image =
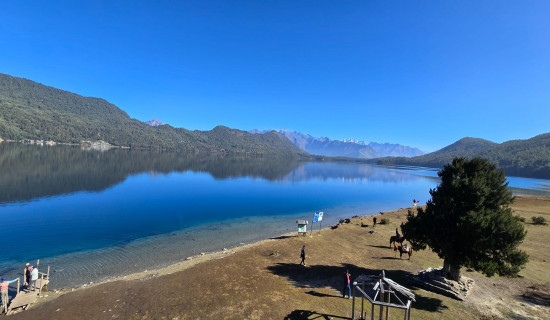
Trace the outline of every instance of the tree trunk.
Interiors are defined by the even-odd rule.
[[[460,281],[461,275],[460,271],[460,267],[458,266],[450,265],[449,279],[456,281]]]
[[[444,259],[444,261],[443,270],[442,270],[445,274],[446,277],[449,277],[450,269],[450,262],[446,259]]]

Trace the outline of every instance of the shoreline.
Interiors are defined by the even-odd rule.
[[[204,318],[309,319],[295,315],[336,315],[349,318],[350,302],[340,296],[340,273],[348,267],[354,278],[361,273],[386,269],[387,276],[406,286],[408,277],[427,267],[437,267],[443,263],[431,250],[416,251],[411,260],[395,258],[393,250],[389,249],[387,240],[405,218],[408,207],[375,214],[378,218],[390,218],[390,224],[372,228],[372,215],[350,217],[350,223],[339,224],[337,229],[326,226],[312,236],[297,236],[295,231],[222,250],[196,255],[165,267],[137,272],[96,283],[46,292],[29,310],[16,314],[16,319],[56,318],[75,319],[74,312],[80,312],[78,318],[95,319],[114,318],[159,319],[164,317],[178,320]],[[467,301],[461,302],[423,290],[413,289],[418,299],[412,306],[415,317],[426,319],[469,319],[489,315],[504,316],[514,314],[543,319],[547,308],[519,298],[527,289],[537,285],[548,285],[550,277],[544,273],[550,247],[548,229],[527,223],[528,235],[521,247],[531,255],[530,262],[517,278],[496,277],[488,278],[476,272],[464,270],[465,275],[476,280],[476,288]],[[550,215],[550,197],[519,196],[513,206],[514,213],[529,218],[535,214]],[[298,255],[302,244],[307,245],[308,254],[307,267],[300,266]],[[147,296],[141,296],[142,290],[149,290]],[[196,290],[206,293],[197,296]],[[533,240],[541,245],[533,247]]]
[[[246,246],[281,236],[297,234],[295,220],[309,217],[309,212],[302,214],[273,216],[261,216],[236,218],[220,223],[199,225],[184,229],[134,240],[123,244],[104,248],[93,249],[53,256],[40,256],[40,264],[44,269],[47,265],[51,267],[51,280],[50,291],[69,290],[83,286],[113,281],[137,274],[167,269],[173,269],[174,265],[195,260],[202,257],[200,253],[208,255],[226,255],[231,252],[238,251],[241,246]],[[358,214],[365,215],[371,215],[380,212],[374,208],[370,211],[351,206],[340,211],[331,211],[331,215],[325,218],[322,225],[324,229],[336,224],[341,220]],[[16,268],[10,268],[6,275],[21,276]],[[319,225],[315,223],[314,230],[317,234]],[[225,252],[223,248],[230,249]],[[311,222],[308,227],[312,226]]]

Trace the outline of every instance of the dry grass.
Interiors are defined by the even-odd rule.
[[[422,269],[440,266],[442,261],[429,250],[414,253],[411,260],[400,260],[389,247],[389,238],[405,218],[407,208],[383,214],[391,223],[371,229],[372,217],[353,218],[350,224],[343,225],[334,230],[326,229],[312,237],[285,236],[262,242],[221,258],[185,267],[177,272],[145,280],[120,280],[65,294],[34,307],[28,311],[15,315],[13,319],[245,319],[347,319],[351,314],[351,300],[341,298],[345,269],[349,270],[353,278],[362,273],[373,274],[384,268],[389,278],[410,287],[409,277]],[[547,303],[549,278],[547,261],[550,257],[550,226],[537,226],[527,223],[528,235],[522,247],[531,255],[530,262],[517,278],[488,278],[476,272],[464,272],[476,281],[476,286],[468,300],[463,302],[414,288],[418,300],[413,305],[412,318],[417,319],[466,319],[487,318],[546,319],[550,313]],[[550,221],[550,198],[521,197],[517,199],[514,208],[516,213],[529,219],[534,215],[543,215]],[[306,267],[300,266],[299,252],[304,243],[307,251]],[[391,319],[402,319],[402,312],[391,311]],[[366,229],[360,224],[369,224]]]

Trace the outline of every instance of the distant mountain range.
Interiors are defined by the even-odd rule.
[[[399,144],[381,143],[372,142],[368,143],[364,141],[350,140],[339,141],[330,139],[325,137],[321,138],[317,138],[305,133],[283,129],[278,131],[301,149],[313,155],[318,155],[334,157],[364,158],[368,159],[373,158],[392,156],[412,157],[426,154],[417,148],[405,146]],[[249,132],[259,134],[265,133],[270,131],[259,130],[256,129]]]
[[[286,130],[268,132],[256,130],[249,132],[219,126],[209,131],[192,131],[182,128],[178,128],[153,120],[148,124],[131,118],[122,110],[103,99],[86,97],[40,84],[26,79],[0,74],[0,140],[51,140],[64,143],[80,143],[84,141],[103,140],[115,146],[137,149],[150,149],[179,151],[185,154],[199,154],[204,153],[220,155],[224,154],[281,157],[308,160],[336,160],[315,158],[306,153],[323,156],[370,159],[365,161],[379,163],[435,167],[440,168],[457,156],[472,157],[477,156],[487,158],[500,166],[509,175],[550,179],[550,133],[542,134],[527,140],[512,140],[500,144],[477,138],[464,138],[438,151],[419,156],[420,150],[396,144],[382,144],[357,141],[341,141],[313,137],[307,134]]]
[[[504,142],[500,144],[482,139],[469,137],[461,139],[450,145],[437,151],[425,155],[410,158],[400,157],[392,157],[375,160],[380,164],[393,164],[422,166],[440,168],[445,164],[451,162],[454,157],[460,156],[470,158],[476,156],[486,158],[497,164],[500,167],[504,169],[506,174],[512,176],[534,177],[546,179],[550,179],[550,133],[545,133],[526,140],[513,140]]]
[[[181,151],[189,153],[201,153],[263,155],[293,157],[309,157],[306,153],[295,146],[282,135],[276,132],[270,132],[263,135],[256,135],[243,131],[220,126],[208,131],[192,131],[182,128],[175,128],[169,125],[151,126],[129,117],[125,112],[114,105],[100,98],[85,97],[25,79],[0,74],[0,139],[9,140],[31,139],[36,140],[51,140],[64,143],[78,143],[89,140],[102,140],[116,146],[143,149],[156,149]]]
[[[161,121],[157,119],[152,119],[154,120],[145,121],[144,123],[150,126],[151,126],[155,127],[164,125],[166,124]]]

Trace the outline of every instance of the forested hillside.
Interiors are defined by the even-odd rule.
[[[103,140],[113,145],[137,148],[176,150],[195,153],[202,152],[218,153],[287,155],[295,157],[306,154],[277,132],[270,132],[263,135],[254,135],[247,132],[219,126],[210,131],[190,131],[183,128],[175,128],[168,125],[153,127],[135,119],[131,119],[124,111],[103,99],[86,97],[50,87],[25,79],[0,74],[0,138],[15,140],[26,139],[51,140],[59,142],[74,143],[89,140]]]
[[[378,164],[395,164],[421,166],[440,168],[445,164],[451,162],[454,157],[460,156],[470,158],[476,156],[486,158],[497,164],[500,167],[504,169],[507,175],[516,176],[532,177],[550,179],[550,133],[546,133],[526,140],[513,140],[498,144],[487,140],[475,138],[464,138],[440,150],[421,156],[409,158],[398,157],[377,159]]]

